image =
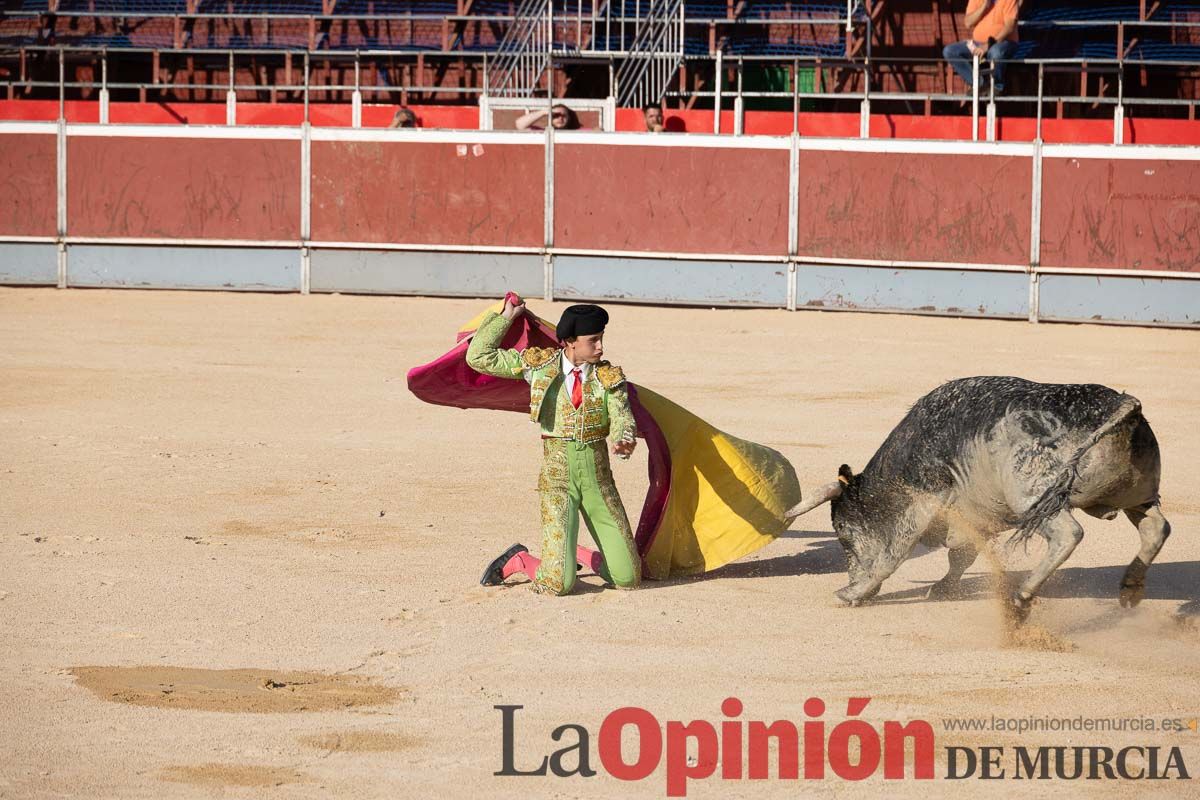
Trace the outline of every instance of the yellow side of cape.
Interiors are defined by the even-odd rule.
[[[801,500],[799,483],[791,464],[774,449],[726,434],[675,403],[643,387],[638,387],[638,399],[654,418],[665,436],[672,461],[671,489],[665,514],[656,536],[644,558],[647,575],[658,578],[707,572],[751,553],[774,540],[786,527],[783,514]]]

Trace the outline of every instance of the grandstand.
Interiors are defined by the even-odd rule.
[[[895,114],[961,114],[962,88],[940,57],[942,45],[964,38],[961,4],[929,0],[848,0],[844,3],[794,0],[5,0],[0,21],[0,81],[7,99],[105,99],[116,101],[225,101],[229,94],[243,102],[402,103],[476,105],[480,98],[613,97],[619,107],[662,101],[678,109],[702,109],[735,102],[738,111],[787,107],[856,113],[866,100]],[[1200,0],[1109,0],[1084,7],[1067,0],[1026,0],[1008,96],[995,98],[1005,116],[1110,117],[1114,106],[1136,107],[1137,115],[1194,119],[1200,66]]]

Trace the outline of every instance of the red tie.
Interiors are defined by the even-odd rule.
[[[574,382],[572,390],[571,399],[574,408],[578,409],[582,401],[582,389],[581,370],[578,367],[571,372],[574,377]]]

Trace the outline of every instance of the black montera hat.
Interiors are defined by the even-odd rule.
[[[574,337],[602,333],[610,317],[605,310],[597,305],[582,304],[569,306],[563,313],[556,327],[557,338],[561,341]]]

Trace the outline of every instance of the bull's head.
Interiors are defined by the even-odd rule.
[[[845,552],[850,584],[837,592],[838,598],[852,605],[857,605],[875,594],[886,575],[875,578],[876,567],[880,554],[886,549],[886,540],[875,532],[864,514],[864,504],[861,497],[861,475],[855,475],[848,465],[843,464],[839,469],[837,480],[820,487],[806,500],[789,510],[785,516],[790,521],[827,502],[831,503],[831,515],[834,531]]]

